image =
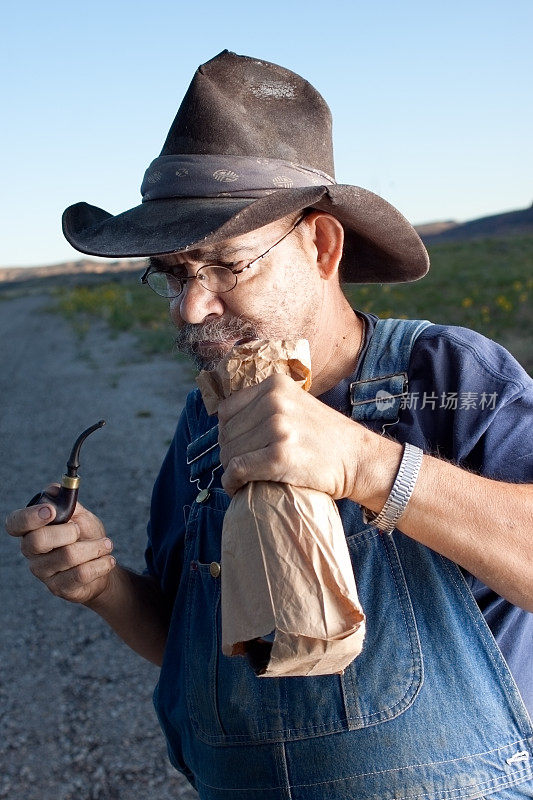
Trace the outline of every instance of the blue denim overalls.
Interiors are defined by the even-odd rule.
[[[533,728],[512,677],[458,566],[399,532],[384,536],[363,521],[360,506],[346,499],[338,502],[356,577],[359,595],[367,617],[367,636],[363,651],[342,675],[308,678],[258,679],[242,657],[227,658],[221,653],[219,560],[222,523],[229,499],[221,487],[216,428],[195,391],[187,400],[187,418],[191,434],[186,456],[195,490],[187,518],[182,571],[161,676],[153,698],[174,765],[188,776],[205,800],[470,800],[493,794],[501,800],[533,798]],[[413,341],[429,322],[380,319],[353,388],[353,418],[380,432],[397,420],[401,396],[407,391],[406,372]]]

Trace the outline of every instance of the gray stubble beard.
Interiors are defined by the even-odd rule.
[[[256,339],[261,337],[257,327],[251,322],[238,317],[233,317],[228,320],[219,319],[201,324],[186,323],[179,331],[175,339],[176,348],[190,358],[198,370],[213,370],[235,342],[241,339]],[[202,353],[198,353],[197,344],[203,341],[213,342],[214,345]]]

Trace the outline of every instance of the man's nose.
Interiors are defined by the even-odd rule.
[[[207,317],[212,315],[219,316],[224,313],[224,305],[219,295],[208,290],[203,287],[198,280],[194,279],[186,282],[184,288],[179,297],[175,301],[178,305],[179,315],[182,320],[187,323],[198,324],[203,322]]]

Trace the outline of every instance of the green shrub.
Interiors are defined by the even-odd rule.
[[[383,317],[427,318],[434,322],[465,326],[473,329],[508,346],[527,369],[533,370],[531,339],[533,318],[531,300],[533,292],[532,264],[533,260],[533,235],[442,244],[430,247],[431,268],[425,279],[407,284],[383,284],[345,287],[346,294],[354,307]]]
[[[108,282],[96,285],[81,285],[61,288],[54,291],[56,302],[52,309],[59,312],[72,323],[79,336],[83,337],[91,320],[96,318],[106,321],[112,333],[130,331],[136,335],[143,350],[147,354],[172,352],[173,330],[169,316],[167,303],[144,286],[132,284],[128,285],[122,282]]]

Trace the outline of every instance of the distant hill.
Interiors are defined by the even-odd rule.
[[[438,223],[431,223],[415,227],[426,245],[456,241],[467,241],[485,238],[503,237],[529,234],[533,234],[533,204],[530,208],[485,217],[461,223],[450,221]]]
[[[125,259],[118,261],[92,261],[88,259],[82,259],[78,261],[71,261],[40,267],[0,268],[0,286],[5,285],[21,284],[34,279],[44,279],[49,283],[74,284],[79,282],[79,278],[83,275],[83,282],[88,283],[100,281],[107,276],[112,275],[119,280],[131,279],[131,273],[137,273],[140,277],[145,259]]]
[[[430,236],[438,235],[443,232],[456,227],[461,224],[454,220],[446,220],[444,221],[433,222],[416,225],[415,228],[419,235],[424,239]]]

